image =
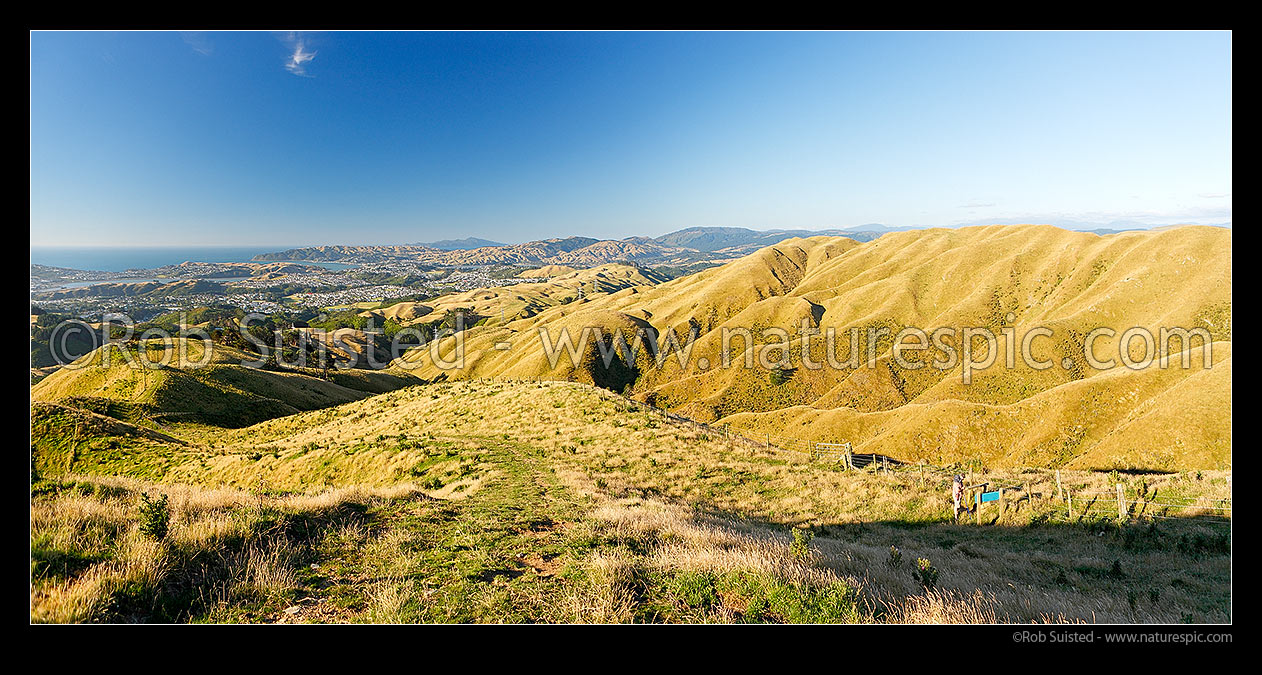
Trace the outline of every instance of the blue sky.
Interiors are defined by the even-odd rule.
[[[31,245],[282,245],[402,243],[471,236],[514,242],[553,236],[653,236],[689,226],[718,225],[760,229],[845,227],[870,223],[947,226],[975,222],[1227,222],[1231,220],[1231,37],[1229,33],[207,33],[31,33]]]

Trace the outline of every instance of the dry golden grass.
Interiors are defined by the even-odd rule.
[[[910,596],[901,603],[897,603],[892,606],[886,622],[896,624],[992,624],[1001,623],[994,609],[994,601],[979,591],[967,596],[931,591],[922,595]]]
[[[630,623],[634,617],[635,597],[633,567],[626,552],[616,549],[609,552],[600,552],[591,556],[585,565],[589,582],[587,586],[576,589],[566,596],[563,608],[566,613],[566,620],[572,623]]]
[[[1182,555],[1165,551],[1130,553],[1112,543],[1100,547],[1096,531],[1070,531],[1067,536],[1048,536],[1048,532],[995,529],[991,527],[945,526],[938,532],[869,522],[857,540],[826,525],[811,544],[807,560],[792,555],[792,539],[784,530],[756,520],[714,515],[654,499],[612,498],[590,487],[588,476],[575,472],[564,474],[569,481],[597,496],[599,504],[591,513],[593,527],[615,540],[648,542],[646,554],[607,554],[590,560],[594,587],[578,592],[573,603],[578,621],[627,620],[631,579],[637,566],[664,573],[677,570],[725,575],[751,573],[796,586],[823,587],[838,584],[855,590],[863,611],[857,620],[893,623],[1177,623],[1190,617],[1205,621],[1226,621],[1225,604],[1205,614],[1206,598],[1187,586],[1187,580],[1208,573],[1229,576],[1229,559],[1207,562],[1198,554]],[[943,572],[937,588],[926,590],[909,574],[918,557],[926,557]],[[1086,583],[1116,588],[1080,588],[1077,575],[1073,586],[1049,583],[1059,569],[1095,576]],[[1112,560],[1123,560],[1130,580],[1103,581]],[[1040,550],[1010,547],[994,540],[1004,538],[1026,541],[1031,548],[1052,539],[1057,543]],[[902,565],[891,565],[888,541],[896,543],[903,557]],[[741,621],[740,612],[720,612],[706,620]],[[942,545],[943,535],[963,540]],[[1184,579],[1173,587],[1166,579]]]
[[[74,623],[127,619],[134,611],[142,617],[156,610],[151,606],[130,606],[138,598],[150,598],[155,605],[166,587],[200,584],[198,603],[208,618],[223,616],[223,610],[246,601],[283,601],[298,585],[295,569],[301,551],[293,541],[272,531],[278,514],[315,517],[349,503],[370,503],[411,494],[412,489],[405,484],[382,490],[350,486],[316,493],[267,496],[234,489],[173,484],[161,485],[120,477],[65,476],[59,484],[66,487],[32,500],[31,532],[32,554],[31,619],[39,623]],[[170,532],[160,541],[142,533],[137,495],[160,493],[169,498]],[[188,618],[168,615],[167,620]]]
[[[135,528],[129,528],[118,542],[110,542],[116,549],[114,559],[94,565],[77,578],[32,585],[31,598],[31,617],[33,622],[46,623],[81,623],[99,618],[110,606],[113,596],[124,591],[144,593],[155,588],[167,570],[165,551],[161,545],[143,538]],[[39,530],[33,530],[33,538],[43,533]]]
[[[582,295],[590,297],[613,293],[627,288],[652,286],[662,280],[658,275],[632,266],[620,264],[608,264],[580,270],[559,266],[540,268],[534,276],[549,277],[544,281],[478,289],[441,296],[423,303],[405,302],[362,313],[397,320],[407,325],[430,322],[440,319],[450,312],[463,311],[476,318],[489,318],[496,323],[527,318],[553,307],[573,302]]]
[[[518,274],[520,278],[550,278],[579,271],[572,267],[563,265],[546,265],[541,267],[525,271]]]
[[[367,613],[367,618],[370,622],[380,624],[391,624],[406,623],[404,611],[409,602],[414,600],[414,592],[412,586],[400,578],[388,578],[375,583],[369,593],[369,609]]]

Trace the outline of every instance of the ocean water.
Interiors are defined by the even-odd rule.
[[[30,263],[83,270],[120,271],[131,269],[147,269],[189,261],[202,262],[245,262],[257,254],[285,249],[272,247],[47,247],[32,246]]]
[[[30,252],[30,263],[82,270],[107,271],[120,272],[131,269],[149,269],[188,261],[201,262],[247,262],[256,254],[285,250],[291,247],[62,247],[32,246]],[[333,269],[344,269],[351,266],[337,263],[307,263],[318,264]]]

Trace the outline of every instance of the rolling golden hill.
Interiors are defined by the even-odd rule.
[[[205,366],[189,367],[203,362],[205,354],[200,340],[175,339],[174,350],[183,350],[184,360],[175,355],[169,364],[154,368],[138,366],[141,349],[154,363],[162,358],[160,340],[134,346],[112,345],[103,346],[41,380],[31,388],[32,401],[69,403],[79,407],[94,401],[121,408],[129,419],[151,419],[174,422],[193,421],[226,427],[238,427],[281,416],[345,403],[417,383],[409,374],[361,370],[329,370],[329,380],[320,377],[320,371],[274,371],[240,365],[244,361],[254,361],[258,356],[216,344]]]
[[[517,275],[522,278],[541,278],[546,279],[551,277],[578,271],[573,267],[562,265],[546,265],[541,267],[525,271]]]
[[[1030,225],[899,231],[865,243],[835,236],[787,240],[725,265],[655,286],[636,286],[547,308],[500,325],[477,326],[464,333],[464,367],[443,368],[455,356],[455,337],[410,353],[392,367],[426,379],[482,377],[572,379],[623,390],[663,407],[758,434],[793,435],[815,440],[850,440],[863,448],[907,460],[952,461],[975,459],[999,465],[1166,468],[1225,468],[1230,466],[1231,231],[1220,228],[1190,226],[1158,231],[1098,235]],[[1151,363],[1130,368],[1119,359],[1120,335],[1130,327],[1203,329],[1211,340],[1169,341],[1170,368]],[[956,330],[942,342],[958,356],[956,364],[942,369],[928,364],[946,351],[903,352],[903,364],[893,357],[893,337],[906,327]],[[609,369],[601,361],[618,331],[633,345],[638,331],[646,345],[697,334],[685,364],[671,356],[657,363],[647,350],[613,356]],[[962,329],[985,327],[996,336],[993,346],[974,342],[974,362],[994,352],[994,364],[964,372]],[[1030,342],[1034,365],[1018,357],[1010,368],[1006,356],[1035,327],[1052,331]],[[577,346],[584,328],[595,331],[573,360],[552,348],[564,329]],[[1116,331],[1094,340],[1092,356],[1112,366],[1093,368],[1084,350],[1085,336],[1100,326]],[[1144,342],[1133,339],[1127,356],[1138,360]],[[786,336],[759,336],[768,328],[782,329]]]
[[[444,316],[449,312],[464,311],[471,324],[482,318],[503,319],[507,321],[533,316],[549,308],[575,301],[582,295],[588,297],[616,292],[626,288],[649,286],[662,282],[664,278],[654,272],[623,264],[607,264],[582,270],[553,266],[541,268],[548,278],[539,282],[477,289],[443,296],[424,302],[402,302],[380,309],[361,312],[362,316],[376,316],[382,319],[392,319],[408,325],[420,322],[429,322]]]

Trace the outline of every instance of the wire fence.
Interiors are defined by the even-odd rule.
[[[1058,498],[1062,501],[1066,520],[1073,522],[1107,519],[1115,519],[1120,522],[1150,519],[1172,520],[1179,519],[1214,524],[1231,525],[1232,500],[1228,498],[1197,496],[1190,497],[1162,496],[1156,490],[1150,491],[1147,485],[1129,486],[1117,482],[1113,491],[1066,489],[1061,483],[1059,470],[1056,474]]]
[[[1028,483],[1019,483],[986,476],[986,482],[969,485],[972,493],[998,491],[1023,493],[1025,500],[1057,498],[1061,503],[1047,519],[1058,522],[1081,522],[1089,518],[1109,518],[1121,521],[1151,519],[1186,519],[1194,517],[1199,522],[1231,525],[1231,498],[1185,498],[1185,502],[1149,500],[1146,488],[1143,494],[1127,494],[1127,488],[1119,483],[1111,490],[1066,490],[1061,483],[1060,472],[1055,471],[1056,495],[1035,494]],[[809,461],[833,464],[844,470],[880,472],[907,471],[949,479],[967,473],[972,484],[971,470],[933,465],[925,462],[909,463],[878,453],[855,453],[850,441],[822,441],[767,433],[757,434],[734,432],[729,425],[714,425],[614,392],[621,399],[633,408],[641,408],[676,423],[693,428],[725,441],[733,448],[789,453]],[[492,381],[527,382],[573,382],[541,378],[483,378]]]

